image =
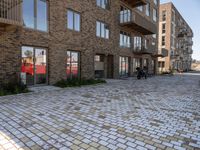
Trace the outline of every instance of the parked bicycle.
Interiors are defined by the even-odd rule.
[[[136,68],[137,72],[137,79],[142,79],[143,78],[147,79],[147,70],[145,66],[144,69],[142,69],[139,67]]]

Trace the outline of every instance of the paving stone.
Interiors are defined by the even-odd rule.
[[[200,90],[197,85],[198,76],[175,76],[171,77],[159,76],[158,77],[150,78],[146,80],[136,80],[133,78],[128,78],[125,80],[107,80],[108,84],[93,86],[88,86],[77,88],[70,88],[53,91],[40,91],[30,93],[13,96],[0,97],[0,149],[6,147],[10,150],[15,148],[20,149],[73,149],[137,149],[181,149],[200,149],[200,143],[199,115],[200,99]]]

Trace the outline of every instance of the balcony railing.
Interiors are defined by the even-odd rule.
[[[135,12],[131,12],[126,14],[121,13],[120,16],[120,25],[123,26],[133,29],[143,34],[143,35],[156,34],[157,32],[157,25],[155,24],[151,21],[139,14],[140,13]]]
[[[21,26],[23,24],[22,21],[22,0],[0,0],[0,25],[1,27],[5,27],[7,25],[12,25]]]
[[[185,41],[185,42],[187,46],[192,46],[193,45],[193,41],[192,40],[189,40]]]
[[[153,45],[148,44],[147,46],[142,45],[138,46],[132,46],[132,52],[135,54],[152,54],[156,51],[156,47]]]
[[[132,7],[136,7],[144,5],[146,5],[146,0],[122,0],[120,1],[124,2]]]

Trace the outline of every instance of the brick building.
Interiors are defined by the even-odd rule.
[[[158,54],[157,47],[158,16],[159,0],[86,0],[31,0],[27,1],[15,0],[0,0],[0,83],[9,81],[14,78],[19,78],[28,85],[48,84],[52,84],[59,80],[69,78],[115,78],[133,76],[137,66],[148,68],[149,73],[156,73],[157,56],[164,56],[163,50]]]
[[[193,35],[193,31],[172,3],[171,3],[160,4],[159,30],[159,50],[162,49],[166,49],[168,52],[168,57],[163,58],[159,58],[158,66],[160,72],[165,71],[170,71],[171,69],[187,71],[191,69],[192,59],[192,54],[193,52],[192,47],[193,43],[192,39]]]

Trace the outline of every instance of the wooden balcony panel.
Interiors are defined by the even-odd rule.
[[[21,26],[23,25],[22,20],[22,0],[0,0],[0,27],[5,27],[9,25]]]
[[[157,25],[153,23],[154,22],[148,20],[144,17],[138,13],[136,12],[134,12],[130,17],[130,19],[124,20],[123,20],[121,16],[120,19],[120,25],[125,27],[127,27],[139,32],[144,35],[156,34],[157,32]]]

